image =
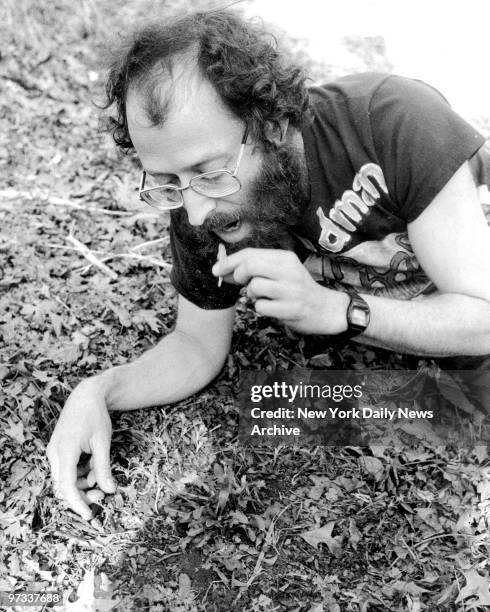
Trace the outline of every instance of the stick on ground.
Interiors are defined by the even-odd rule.
[[[112,280],[116,280],[118,277],[117,273],[115,272],[106,265],[99,260],[88,247],[79,241],[70,233],[66,238],[66,240],[73,244],[80,253],[93,265],[109,276]]]

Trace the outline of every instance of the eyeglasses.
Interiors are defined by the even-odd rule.
[[[139,189],[139,198],[156,209],[163,210],[169,210],[179,208],[184,204],[183,191],[190,188],[197,193],[210,198],[217,198],[229,196],[237,192],[241,189],[241,181],[236,177],[243,154],[248,134],[248,127],[247,125],[242,139],[238,157],[234,171],[224,168],[219,170],[207,172],[194,176],[189,182],[188,187],[180,187],[170,184],[166,184],[145,189],[146,172],[142,171]]]

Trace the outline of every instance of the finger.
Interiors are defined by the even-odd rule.
[[[240,284],[236,282],[233,276],[233,274],[228,274],[230,275],[223,276],[223,281],[229,284],[235,285],[239,285]]]
[[[84,490],[84,489],[88,489],[92,488],[95,484],[96,483],[96,479],[95,474],[93,470],[89,470],[91,471],[85,476],[77,479],[76,484],[77,488]]]
[[[81,493],[76,486],[77,466],[79,457],[79,453],[75,452],[68,452],[64,453],[61,449],[59,453],[63,458],[63,462],[60,463],[59,479],[56,483],[56,487],[59,494],[60,498],[64,500],[72,510],[87,520],[92,519],[92,512],[83,498]]]
[[[84,491],[80,490],[79,493],[82,500],[87,506],[90,506],[90,504],[94,503],[90,498],[88,494],[91,492],[89,491]],[[97,489],[92,489],[93,491],[97,491]],[[92,516],[93,518],[93,513]]]
[[[266,259],[275,263],[281,264],[283,261],[297,258],[293,251],[289,251],[282,249],[268,249],[248,247],[234,253],[227,255],[227,257],[218,263],[235,267],[244,261],[252,258],[256,258],[259,260],[264,260]]]
[[[232,273],[233,278],[236,283],[243,285],[249,282],[251,278],[258,276],[271,279],[280,277],[282,266],[267,254],[267,251],[263,250],[266,254],[260,257],[256,250],[246,249],[250,254],[249,256],[240,260],[232,267],[229,263],[223,274]]]
[[[61,481],[65,476],[64,469],[60,474],[58,452],[53,444],[49,443],[47,449],[47,454],[50,465],[53,483],[53,491],[56,498],[66,503],[73,510],[87,520],[91,520],[92,514],[86,503],[82,492],[79,497],[71,488],[71,483],[65,483]]]
[[[86,476],[87,474],[90,470],[90,465],[87,461],[87,463],[77,466],[77,477],[81,478],[82,477]]]
[[[233,279],[237,285],[245,285],[251,281],[254,277],[260,277],[272,280],[280,280],[282,275],[282,271],[280,266],[276,266],[274,263],[265,261],[259,261],[255,259],[250,259],[237,266],[233,273]]]
[[[59,478],[59,465],[58,456],[54,446],[54,443],[50,442],[46,449],[46,453],[49,463],[51,473],[52,477],[53,483],[57,482]]]
[[[292,321],[297,318],[291,305],[283,301],[261,298],[256,301],[254,305],[255,310],[259,315],[266,316],[278,319],[282,321]]]
[[[104,492],[99,489],[96,488],[86,492],[86,496],[89,503],[92,504],[92,503],[99,504],[103,501],[105,496]]]
[[[97,437],[92,444],[93,456],[93,468],[96,481],[100,488],[106,493],[114,493],[116,489],[116,484],[112,476],[110,464],[110,441],[101,436]]]
[[[76,487],[81,490],[89,489],[91,487],[90,486],[87,481],[87,478],[85,477],[81,477],[76,480]]]
[[[253,277],[247,286],[246,293],[249,298],[253,300],[260,298],[277,299],[281,294],[281,287],[278,282],[260,277]]]
[[[252,276],[262,276],[268,278],[272,278],[277,276],[284,272],[285,265],[299,260],[294,253],[287,251],[275,249],[259,249],[247,248],[230,255],[225,259],[215,264],[212,269],[213,275],[227,277],[225,276],[232,274],[235,281],[239,284],[245,284]]]
[[[85,494],[77,488],[74,482],[59,482],[59,497],[76,513],[86,520],[91,520],[93,516],[92,512],[89,508]]]
[[[87,482],[90,487],[93,487],[97,481],[94,469],[91,469],[91,470],[87,476]]]

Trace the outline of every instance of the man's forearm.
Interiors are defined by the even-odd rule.
[[[123,411],[176,402],[189,396],[201,389],[218,374],[222,364],[212,357],[197,340],[191,336],[176,330],[165,337],[153,348],[131,363],[109,369],[91,380],[99,385],[104,395],[109,410]]]
[[[366,332],[357,338],[359,342],[371,344],[391,350],[406,353],[430,356],[476,355],[490,354],[490,304],[482,299],[456,294],[439,294],[414,301],[403,301],[363,294],[371,309],[371,320]]]

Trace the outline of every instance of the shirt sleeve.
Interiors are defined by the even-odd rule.
[[[420,81],[395,76],[391,76],[378,87],[371,100],[369,111],[373,142],[391,195],[398,204],[401,217],[408,223],[416,219],[446,184],[462,164],[473,156],[485,141],[484,137],[452,110],[445,98],[435,89]]]
[[[184,209],[178,209],[171,212],[170,233],[170,240],[173,262],[170,279],[178,293],[197,306],[204,309],[225,309],[234,305],[239,297],[240,287],[224,283],[218,288],[218,279],[210,271],[216,261],[219,240],[215,240],[207,234],[198,232],[189,225]]]

